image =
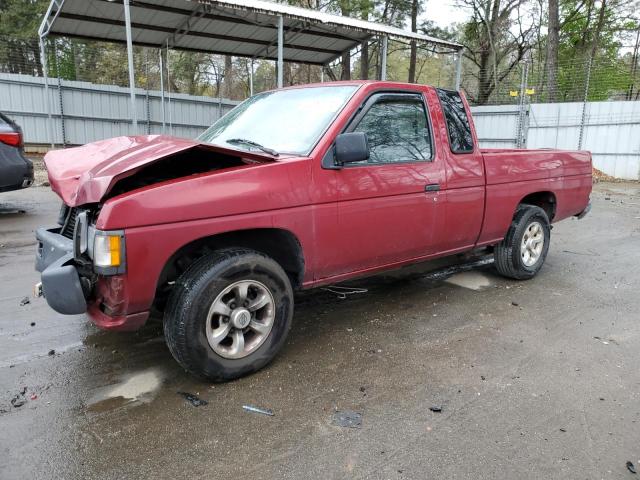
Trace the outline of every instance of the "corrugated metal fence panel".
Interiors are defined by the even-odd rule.
[[[586,106],[585,125],[583,132],[582,149],[591,151],[595,167],[609,175],[619,178],[636,180],[640,179],[640,101],[616,101],[614,102],[589,102]],[[525,127],[526,149],[553,148],[572,150],[578,150],[583,103],[558,103],[556,104],[531,104]],[[481,146],[485,148],[506,148],[515,147],[516,143],[518,119],[518,106],[494,106],[472,107],[472,111]]]
[[[97,140],[131,133],[132,128],[129,116],[129,92],[127,88],[81,82],[61,81],[61,91],[55,78],[50,80],[49,100],[52,107],[52,123],[45,112],[44,79],[25,75],[0,74],[0,111],[5,112],[22,126],[27,144],[49,144],[48,127],[52,128],[56,144],[62,144],[64,126],[64,139],[69,144],[82,144]],[[583,149],[592,151],[595,167],[608,174],[623,179],[640,179],[640,101],[628,102],[588,102],[586,110],[586,125],[583,132]],[[528,148],[547,148],[578,149],[583,103],[560,103],[556,104],[531,104],[524,128]],[[188,138],[195,137],[222,115],[231,110],[238,102],[178,94],[165,97],[165,133]],[[515,148],[519,114],[517,105],[471,107],[481,146],[487,148]],[[137,89],[136,94],[139,133],[162,133],[162,108],[160,92]]]
[[[606,173],[618,178],[631,179],[640,179],[640,102],[633,101],[629,102],[594,102],[587,105],[587,111],[583,148],[592,151],[595,166]]]
[[[582,107],[582,103],[566,103],[562,104],[534,104],[530,106],[527,140],[527,148],[553,148],[574,150],[578,148]]]
[[[625,179],[640,179],[640,101],[617,101],[615,102],[590,102],[586,104],[585,125],[583,130],[582,149],[592,152],[594,166],[609,175]],[[583,107],[583,103],[563,103],[561,104],[532,104],[530,113],[527,144],[528,148],[543,148],[578,149]]]
[[[471,108],[474,121],[481,148],[515,148],[517,140],[517,127],[519,115],[518,105],[504,105],[502,106],[476,106]]]
[[[45,104],[44,79],[25,75],[0,74],[0,111],[5,112],[23,128],[26,144],[48,144],[51,140],[47,127],[53,128],[54,142],[61,145],[64,141],[68,144],[82,144],[101,139],[133,133],[129,114],[130,98],[128,89],[109,85],[98,85],[85,82],[61,81],[59,88],[57,79],[49,79],[49,97],[52,110],[52,123],[48,122]],[[240,102],[180,94],[165,94],[165,133],[193,139],[216,120],[236,106]],[[160,92],[136,89],[138,133],[143,134],[149,133],[156,134],[162,133],[162,104]]]
[[[42,78],[16,74],[0,74],[0,110],[8,115],[22,127],[27,142],[31,142],[33,137],[37,143],[41,139],[43,144],[48,141],[47,130],[50,125],[46,113],[44,82]],[[49,101],[52,108],[52,114],[59,115],[58,105],[54,103],[54,91],[49,91]],[[56,141],[60,142],[61,138],[56,137]]]

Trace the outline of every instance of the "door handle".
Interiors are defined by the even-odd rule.
[[[437,183],[433,184],[429,184],[425,186],[425,192],[432,192],[439,191],[440,189],[440,185]]]

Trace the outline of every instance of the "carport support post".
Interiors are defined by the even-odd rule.
[[[253,78],[254,74],[254,61],[252,58],[250,62],[250,67],[249,78],[250,96],[253,96],[254,92]]]
[[[161,105],[162,127],[162,133],[165,133],[166,120],[165,119],[165,103],[164,80],[164,67],[163,62],[162,47],[159,50],[159,64],[160,76],[161,98]]]
[[[386,80],[387,74],[387,63],[388,41],[388,36],[383,36],[381,40],[382,45],[381,46],[381,61],[380,80]]]
[[[138,127],[136,106],[135,87],[135,76],[133,58],[132,33],[131,28],[130,7],[129,0],[124,0],[125,25],[126,33],[127,51],[128,65],[129,81],[131,104],[131,115],[133,127],[133,133],[138,134]]]
[[[455,89],[456,91],[460,90],[461,82],[462,59],[462,50],[458,50],[457,54],[456,55],[456,64],[455,85]]]
[[[277,88],[283,88],[283,55],[284,33],[284,23],[283,16],[279,15],[278,18],[278,30],[277,53]]]
[[[46,128],[47,136],[49,139],[51,148],[54,148],[55,141],[53,137],[52,118],[51,105],[50,103],[48,79],[48,72],[46,52],[45,37],[40,36],[39,40],[41,61],[44,83],[44,99],[47,116],[47,124]]]

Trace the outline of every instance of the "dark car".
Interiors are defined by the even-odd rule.
[[[28,159],[24,157],[22,129],[15,123],[0,112],[0,192],[15,190],[28,187],[33,183],[34,175],[32,162]]]

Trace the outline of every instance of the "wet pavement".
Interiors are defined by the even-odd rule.
[[[539,276],[527,282],[508,281],[495,275],[491,265],[433,276],[413,269],[352,284],[368,291],[341,298],[337,292],[321,290],[299,294],[291,336],[279,358],[257,374],[230,383],[211,385],[190,377],[176,365],[164,343],[160,326],[152,323],[136,334],[100,332],[82,318],[57,315],[30,293],[38,277],[33,268],[33,231],[37,225],[54,223],[60,203],[46,187],[0,195],[0,479],[235,478],[275,479],[410,478],[633,478],[625,463],[640,464],[640,185],[636,184],[599,184],[594,193],[594,211],[582,221],[567,220],[554,227],[549,258]],[[273,417],[244,410],[243,404],[273,410]],[[177,391],[190,393],[209,403],[196,407]],[[334,419],[347,417],[352,428],[342,427]]]

